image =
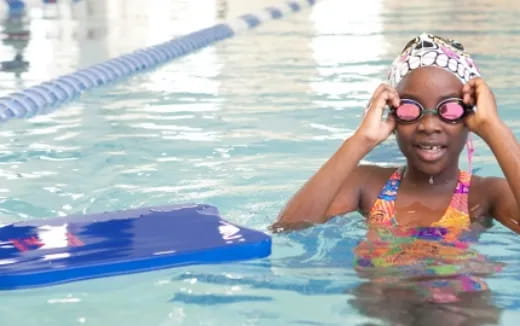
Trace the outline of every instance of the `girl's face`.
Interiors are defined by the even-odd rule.
[[[449,167],[458,167],[458,158],[466,142],[468,131],[463,122],[452,124],[444,122],[436,115],[427,112],[420,120],[409,124],[397,124],[396,134],[399,147],[407,159],[409,165],[428,175],[437,175]],[[437,67],[423,67],[414,70],[402,79],[396,88],[401,99],[407,98],[416,100],[429,110],[436,107],[438,103],[447,98],[461,98],[463,85],[453,74]]]

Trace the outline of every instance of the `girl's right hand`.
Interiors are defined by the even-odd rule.
[[[354,136],[361,138],[365,142],[373,146],[375,146],[386,139],[392,132],[395,128],[396,124],[394,116],[390,114],[387,115],[386,119],[383,119],[384,110],[387,105],[395,107],[399,106],[400,100],[398,93],[394,88],[386,84],[381,84],[375,91],[365,111],[364,117]]]

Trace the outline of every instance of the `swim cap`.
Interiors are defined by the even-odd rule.
[[[399,56],[393,62],[388,77],[389,82],[392,87],[396,87],[403,78],[414,69],[427,66],[434,66],[442,68],[454,74],[463,84],[467,83],[470,79],[480,76],[480,71],[471,58],[465,51],[461,43],[430,34],[423,33],[407,43]]]

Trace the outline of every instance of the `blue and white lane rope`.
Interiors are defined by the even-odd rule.
[[[314,5],[317,0],[291,0],[279,6],[268,7],[256,14],[246,14],[225,23],[218,24],[174,39],[170,41],[132,52],[80,70],[0,98],[0,122],[4,122],[14,118],[26,118],[52,111],[59,105],[68,101],[78,96],[87,90],[113,82],[129,76],[135,73],[150,69],[171,60],[207,46],[218,41],[229,38],[241,32],[254,28],[263,22],[275,19],[279,19],[292,13]]]

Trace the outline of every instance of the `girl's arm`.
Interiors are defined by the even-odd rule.
[[[489,214],[514,231],[520,232],[520,145],[511,131],[498,116],[495,99],[493,94],[485,82],[480,78],[474,78],[463,87],[464,101],[469,104],[477,104],[477,109],[476,113],[471,115],[465,120],[468,127],[485,141],[493,152],[506,178],[505,180],[501,178],[487,178],[486,187],[486,192],[489,196],[490,206]]]
[[[301,228],[318,223],[322,223],[332,216],[358,209],[360,184],[355,175],[361,173],[357,167],[360,160],[371,150],[390,135],[395,126],[395,122],[392,116],[382,119],[384,107],[388,104],[399,105],[399,97],[396,90],[382,83],[375,91],[367,109],[365,116],[360,126],[353,136],[347,139],[336,152],[294,196],[280,213],[277,221],[270,228],[275,231]],[[339,190],[343,187],[352,191],[353,196],[349,196],[349,200],[343,203],[335,203]],[[345,183],[350,183],[346,188]]]

